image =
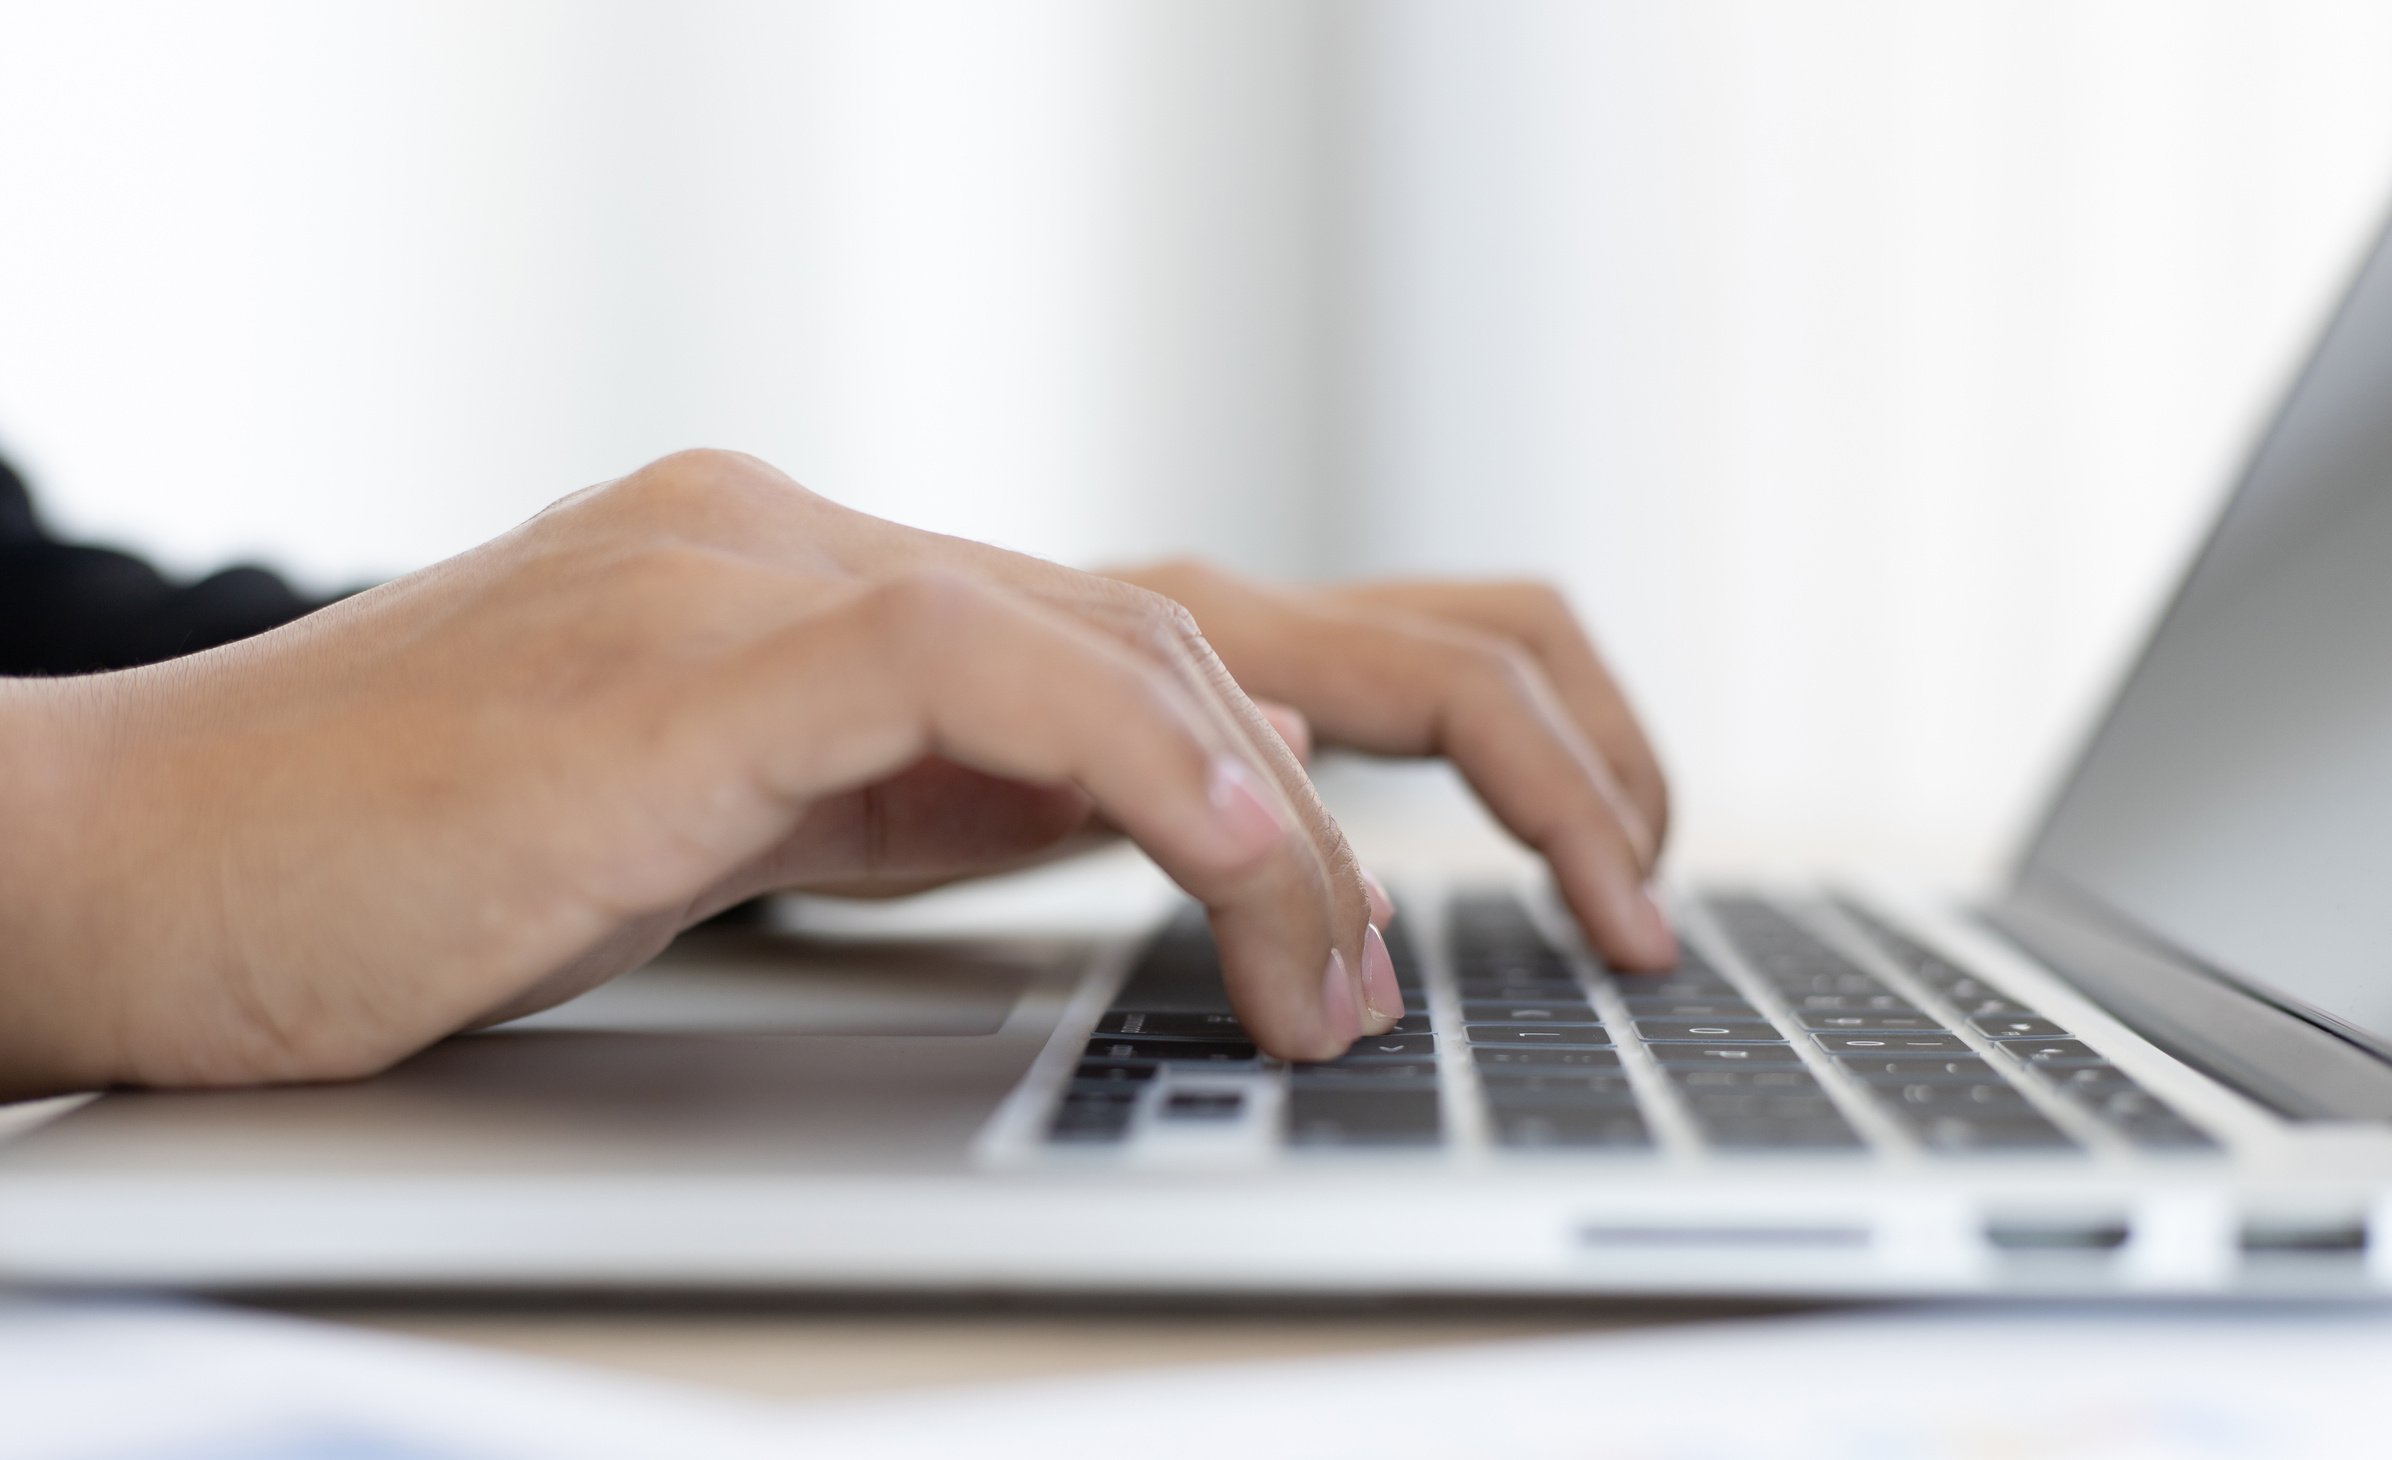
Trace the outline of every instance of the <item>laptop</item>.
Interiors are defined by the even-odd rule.
[[[1695,889],[1673,895],[1684,960],[1665,976],[1617,976],[1594,959],[1535,881],[1407,882],[1390,939],[1411,1015],[1333,1063],[1288,1066],[1260,1056],[1229,1014],[1202,921],[1168,912],[1132,935],[1046,942],[831,944],[767,924],[697,930],[652,968],[522,1024],[447,1041],[378,1079],[339,1087],[106,1095],[0,1148],[0,1280],[196,1288],[793,1290],[1179,1294],[2136,1295],[2371,1296],[2392,1287],[2392,243],[2380,239],[2255,452],[2211,537],[2004,885],[1967,899],[1830,887]]]

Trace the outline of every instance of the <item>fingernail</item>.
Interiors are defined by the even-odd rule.
[[[1207,793],[1217,824],[1239,859],[1255,857],[1285,836],[1285,825],[1254,772],[1236,757],[1220,756],[1211,763]]]
[[[1362,959],[1364,999],[1370,1019],[1369,1029],[1383,1030],[1402,1018],[1406,1012],[1404,998],[1398,985],[1391,956],[1377,926],[1366,926]]]
[[[1325,969],[1322,993],[1323,1024],[1344,1046],[1361,1035],[1362,1027],[1356,1007],[1353,981],[1341,953],[1332,949]]]
[[[1370,923],[1377,927],[1384,927],[1392,921],[1396,914],[1396,907],[1381,881],[1366,869],[1360,869],[1360,876],[1366,890],[1370,907]]]

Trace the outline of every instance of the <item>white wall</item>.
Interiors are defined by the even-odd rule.
[[[1695,864],[1882,857],[1939,871],[1980,865],[2131,634],[2392,188],[2392,10],[2334,3],[1586,3],[1222,0],[372,3],[0,0],[0,436],[46,484],[54,516],[193,565],[258,553],[327,583],[407,567],[494,533],[564,491],[691,441],[744,446],[871,510],[1081,561],[1194,547],[1267,571],[1537,571],[1571,583],[1660,724],[1690,809],[1683,849]]]
[[[1689,806],[1687,852],[1695,863],[1871,862],[1953,874],[1986,866],[2125,652],[2392,194],[2392,7],[2323,4],[2041,3],[1584,4],[1394,0],[1349,11],[1341,83],[1352,100],[1333,148],[1356,196],[1339,218],[1338,481],[1354,530],[1335,545],[1338,567],[1542,573],[1571,582],[1658,722]]]

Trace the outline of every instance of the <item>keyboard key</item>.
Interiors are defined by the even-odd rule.
[[[1434,1037],[1427,1034],[1389,1034],[1358,1039],[1337,1063],[1348,1065],[1368,1063],[1411,1062],[1433,1056],[1435,1047]]]
[[[1592,1070],[1532,1066],[1524,1067],[1482,1068],[1479,1073],[1481,1088],[1491,1102],[1548,1095],[1600,1104],[1617,1097],[1634,1100],[1631,1084],[1621,1073]]]
[[[1619,1069],[1620,1055],[1613,1049],[1516,1048],[1492,1045],[1471,1047],[1474,1062],[1483,1075],[1490,1070],[1536,1068]]]
[[[2019,1040],[2002,1042],[1998,1047],[2013,1058],[2032,1065],[2052,1067],[2091,1067],[2108,1065],[2108,1061],[2082,1042],[2073,1040]]]
[[[1712,1022],[1638,1019],[1635,1024],[1636,1032],[1647,1041],[1671,1041],[1784,1043],[1786,1035],[1773,1024],[1765,1021],[1716,1021]]]
[[[1840,1116],[1825,1118],[1776,1119],[1767,1117],[1729,1118],[1701,1121],[1698,1127],[1706,1143],[1718,1149],[1741,1152],[1850,1149],[1862,1149],[1862,1140]]]
[[[1050,1140],[1067,1143],[1108,1143],[1122,1140],[1127,1134],[1135,1109],[1134,1092],[1097,1094],[1075,1091],[1062,1101],[1050,1121],[1048,1131]]]
[[[1249,1042],[1137,1039],[1101,1035],[1090,1041],[1084,1058],[1103,1061],[1144,1060],[1178,1062],[1252,1062],[1257,1056],[1256,1046]]]
[[[1739,998],[1698,999],[1674,997],[1651,998],[1631,993],[1625,996],[1624,1001],[1634,1017],[1666,1019],[1758,1019],[1763,1017],[1758,1009]]]
[[[1584,1082],[1562,1081],[1538,1082],[1502,1081],[1482,1086],[1488,1109],[1500,1112],[1532,1110],[1606,1110],[1635,1109],[1639,1102],[1625,1081]]]
[[[1075,1084],[1096,1087],[1107,1085],[1125,1085],[1151,1080],[1157,1074],[1158,1066],[1148,1063],[1095,1060],[1083,1060],[1076,1066],[1073,1079]]]
[[[1162,1101],[1158,1114],[1165,1120],[1204,1123],[1229,1121],[1241,1116],[1245,1107],[1244,1092],[1231,1090],[1213,1091],[1186,1090],[1169,1092]]]
[[[1842,1119],[1832,1099],[1823,1092],[1809,1093],[1744,1090],[1740,1091],[1685,1091],[1685,1108],[1707,1127],[1714,1120],[1740,1119],[1793,1121]]]
[[[1494,980],[1464,976],[1457,979],[1457,989],[1464,1001],[1513,1000],[1525,1002],[1584,1003],[1587,997],[1575,979]]]
[[[1394,1088],[1419,1087],[1434,1088],[1439,1076],[1438,1066],[1432,1061],[1382,1063],[1365,1061],[1358,1063],[1299,1064],[1292,1067],[1290,1077],[1293,1084],[1304,1085],[1390,1087]]]
[[[2066,1094],[2085,1099],[2092,1099],[2121,1091],[2141,1092],[2141,1087],[2123,1071],[2105,1063],[2096,1065],[2050,1067],[2041,1071]]]
[[[2216,1138],[2172,1111],[2162,1110],[2115,1123],[2113,1127],[2132,1144],[2138,1148],[2154,1150],[2181,1150],[2214,1149],[2220,1145]]]
[[[1414,1146],[1434,1144],[1442,1137],[1438,1095],[1434,1091],[1345,1089],[1299,1084],[1290,1087],[1287,1103],[1288,1141],[1299,1146]]]
[[[2069,1038],[2067,1031],[2049,1019],[2031,1015],[1996,1014],[1971,1018],[1972,1027],[1990,1038],[1998,1040],[2018,1039],[2051,1040]]]
[[[1805,994],[1789,1000],[1790,1005],[1800,1014],[1824,1014],[1881,1013],[1900,1016],[1918,1016],[1924,1012],[1900,995],[1890,992],[1855,994],[1821,993]]]
[[[2034,1107],[2024,1094],[2008,1084],[1915,1082],[1904,1084],[1888,1083],[1873,1086],[1879,1098],[1905,1111],[1944,1114],[1992,1113],[2035,1114]]]
[[[1919,1033],[1878,1035],[1860,1034],[1814,1033],[1813,1037],[1822,1047],[1835,1054],[1878,1054],[1888,1057],[1924,1054],[1969,1052],[1970,1046],[1957,1036],[1949,1034]]]
[[[1126,1036],[1211,1039],[1217,1041],[1246,1042],[1247,1036],[1233,1015],[1223,1012],[1146,1011],[1116,1009],[1107,1012],[1096,1027],[1096,1033]]]
[[[1572,1001],[1524,1001],[1468,1000],[1462,1005],[1465,1020],[1474,1023],[1535,1023],[1594,1024],[1600,1022],[1596,1013],[1583,997]]]
[[[1466,1038],[1473,1045],[1520,1046],[1550,1049],[1581,1049],[1609,1047],[1613,1042],[1609,1031],[1593,1025],[1507,1024],[1471,1024],[1466,1026]]]
[[[1747,1044],[1719,1045],[1655,1042],[1646,1046],[1657,1062],[1664,1066],[1699,1067],[1725,1064],[1743,1067],[1801,1067],[1802,1061],[1790,1045]]]
[[[1819,1093],[1821,1088],[1815,1076],[1803,1068],[1738,1068],[1722,1065],[1716,1066],[1674,1067],[1664,1070],[1674,1085],[1682,1091],[1770,1091],[1790,1093]]]
[[[1998,1113],[1986,1115],[1932,1114],[1914,1124],[1915,1135],[1933,1152],[1948,1153],[1996,1151],[2074,1151],[2081,1150],[2065,1133],[2042,1116]]]
[[[1933,1016],[1922,1014],[1909,1015],[1864,1013],[1805,1013],[1797,1016],[1797,1022],[1805,1031],[1824,1032],[1878,1033],[1943,1032],[1943,1022]]]
[[[1649,1149],[1653,1141],[1642,1116],[1631,1110],[1538,1110],[1493,1111],[1491,1118],[1496,1142],[1508,1149]]]
[[[2006,1078],[1982,1058],[1973,1054],[1949,1058],[1891,1058],[1866,1053],[1838,1055],[1838,1063],[1858,1077],[1873,1082],[1937,1082],[1990,1083],[2007,1086]]]

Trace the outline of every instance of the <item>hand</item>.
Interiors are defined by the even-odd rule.
[[[499,540],[255,639],[148,668],[84,679],[0,683],[0,937],[0,1080],[11,1094],[109,1084],[206,1085],[354,1077],[378,1070],[448,1033],[554,1004],[647,959],[684,925],[763,890],[796,884],[916,885],[1032,855],[1101,822],[1129,835],[1210,912],[1234,1010],[1263,1047],[1285,1057],[1330,1058],[1402,1010],[1359,868],[1286,744],[1216,659],[1184,609],[1151,591],[841,509],[745,456],[693,451],[572,497]]]
[[[1668,825],[1667,789],[1658,762],[1630,707],[1562,596],[1535,583],[1393,582],[1313,589],[1257,584],[1200,563],[1176,562],[1119,575],[1188,607],[1241,687],[1300,712],[1323,742],[1386,755],[1449,757],[1504,825],[1542,855],[1591,944],[1615,965],[1630,969],[1664,969],[1676,960],[1674,937],[1647,887]]]

